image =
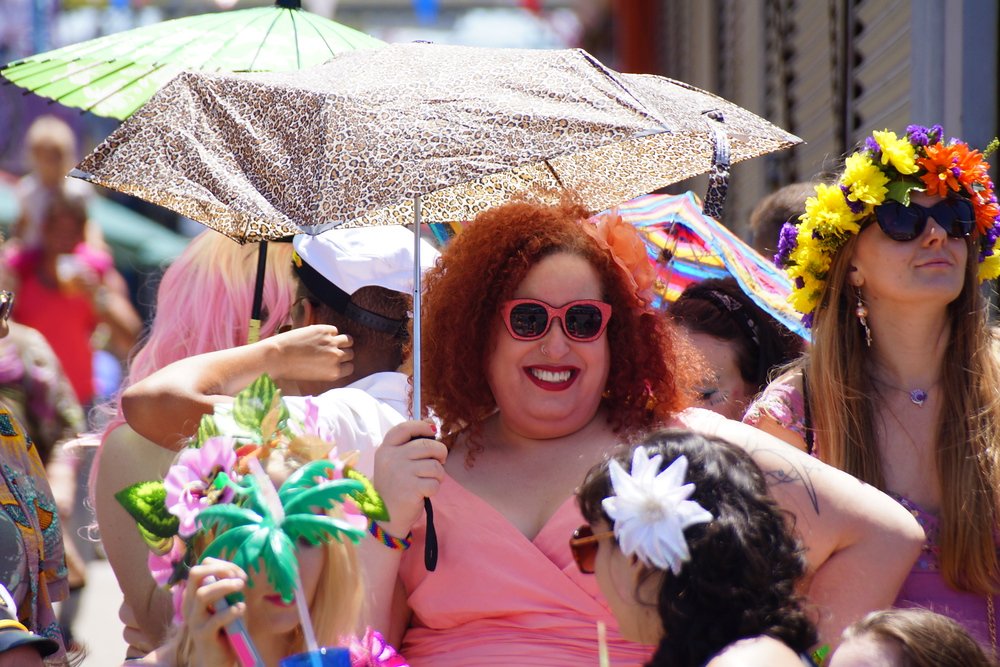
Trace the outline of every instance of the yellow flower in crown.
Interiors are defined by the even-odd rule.
[[[807,199],[805,216],[811,223],[810,234],[814,237],[818,236],[822,238],[833,236],[840,237],[845,233],[856,234],[859,230],[859,226],[840,186],[820,184],[816,189],[816,196]]]
[[[917,155],[914,147],[907,138],[897,138],[895,132],[887,131],[877,131],[872,133],[881,150],[881,164],[890,165],[901,174],[907,175],[916,173],[919,168],[916,163]]]
[[[814,312],[821,300],[832,259],[850,237],[860,233],[862,225],[870,221],[875,208],[890,200],[909,206],[911,190],[945,196],[963,196],[973,205],[980,264],[978,274],[980,281],[1000,277],[1000,255],[993,254],[1000,235],[1000,206],[988,174],[989,166],[983,159],[990,149],[981,154],[955,139],[944,142],[941,125],[929,127],[909,125],[903,138],[888,130],[875,132],[865,140],[862,147],[846,159],[843,173],[835,185],[819,184],[814,197],[807,198],[804,214],[796,221],[788,221],[781,229],[775,263],[786,270],[794,285],[788,301],[802,314],[805,326],[811,326]]]
[[[848,201],[857,202],[874,206],[883,203],[888,190],[889,179],[879,167],[867,156],[862,153],[854,153],[846,160],[844,173],[840,180],[841,185],[847,189],[845,195]]]

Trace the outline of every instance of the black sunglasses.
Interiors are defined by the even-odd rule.
[[[893,200],[889,200],[875,208],[875,216],[879,226],[886,235],[895,241],[906,242],[917,238],[924,232],[928,218],[932,218],[951,238],[962,238],[968,236],[974,228],[975,216],[971,202],[961,198],[949,198],[927,207],[912,203],[908,206]]]

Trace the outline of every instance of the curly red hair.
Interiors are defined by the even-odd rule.
[[[585,258],[600,274],[606,301],[614,307],[607,331],[610,353],[610,372],[602,401],[613,429],[627,438],[660,424],[686,406],[683,347],[676,342],[672,327],[637,295],[629,277],[583,228],[589,212],[569,195],[558,205],[545,205],[518,200],[483,212],[446,247],[437,266],[426,273],[423,303],[422,392],[426,402],[442,420],[445,443],[452,444],[457,433],[468,425],[474,429],[496,410],[496,403],[487,381],[488,357],[492,350],[501,304],[509,299],[530,270],[544,257],[564,252]]]

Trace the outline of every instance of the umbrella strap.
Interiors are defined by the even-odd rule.
[[[703,207],[703,211],[705,215],[715,219],[721,221],[725,202],[727,195],[730,170],[730,148],[728,138],[724,128],[720,125],[724,120],[721,111],[715,110],[706,113],[713,138],[713,153],[712,166],[709,172],[709,184]]]

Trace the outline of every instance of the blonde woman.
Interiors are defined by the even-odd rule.
[[[986,646],[997,647],[995,594],[1000,573],[996,540],[1000,444],[1000,369],[979,283],[1000,274],[1000,255],[995,254],[1000,212],[983,156],[956,139],[945,141],[940,127],[910,126],[901,138],[890,132],[876,132],[848,159],[838,184],[818,186],[799,222],[783,228],[779,255],[797,286],[791,300],[814,329],[810,356],[768,387],[744,420],[893,495],[916,516],[926,532],[925,548],[898,595],[896,606],[923,606],[953,617]]]
[[[320,647],[335,647],[348,643],[357,661],[375,667],[405,667],[405,663],[372,632],[360,643],[353,639],[362,603],[362,581],[354,544],[366,536],[369,518],[385,516],[381,501],[353,468],[356,455],[340,457],[315,417],[292,419],[278,389],[265,375],[233,399],[241,419],[217,415],[205,417],[198,436],[183,449],[163,480],[137,483],[115,494],[155,552],[148,562],[157,582],[172,589],[175,604],[174,631],[163,645],[130,665],[158,665],[164,667],[201,667],[246,664],[242,657],[256,652],[260,664],[275,667],[285,658],[308,650],[307,629]],[[233,623],[242,624],[242,633],[233,639]],[[303,618],[302,609],[308,608],[309,618]]]

